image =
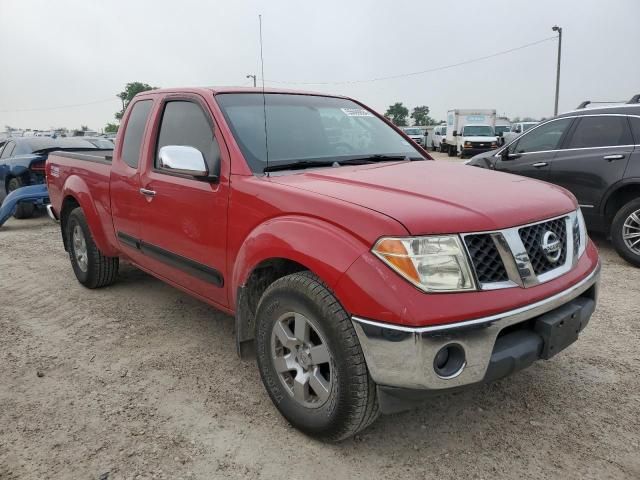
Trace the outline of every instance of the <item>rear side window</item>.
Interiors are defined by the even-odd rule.
[[[584,148],[601,147],[621,145],[628,145],[633,143],[626,116],[585,116],[579,120],[579,122],[570,139],[566,148]]]
[[[640,118],[634,117],[629,117],[633,134],[634,140],[635,145],[640,145]]]
[[[191,146],[199,150],[203,155],[211,173],[219,155],[219,148],[213,132],[213,126],[200,106],[194,102],[184,101],[171,101],[166,104],[162,118],[158,141],[156,156],[156,168],[158,164],[158,155],[160,148],[169,145]]]
[[[122,155],[123,161],[132,168],[137,168],[139,161],[141,147],[146,124],[152,105],[152,100],[145,100],[136,102],[130,115],[127,123],[123,142]]]
[[[516,143],[509,147],[510,153],[525,153],[547,151],[557,149],[564,133],[573,120],[569,118],[562,118],[564,119],[555,120],[542,125],[522,135]]]

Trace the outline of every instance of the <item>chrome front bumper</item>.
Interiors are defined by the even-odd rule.
[[[554,310],[584,294],[594,287],[593,296],[597,296],[597,289],[600,272],[599,264],[588,276],[568,289],[541,301],[496,315],[450,324],[418,328],[412,328],[382,323],[356,317],[351,318],[364,353],[371,376],[378,385],[425,390],[437,390],[463,386],[483,381],[488,369],[498,334],[506,327],[520,323]],[[445,378],[439,376],[433,368],[435,356],[442,347],[452,343],[457,344],[464,349],[466,356],[466,363],[458,374]]]

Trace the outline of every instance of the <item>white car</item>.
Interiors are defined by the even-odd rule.
[[[447,151],[443,148],[443,144],[446,144],[446,129],[447,129],[446,125],[440,125],[433,128],[431,139],[431,146],[432,150],[436,151],[437,150],[441,152]]]
[[[503,138],[502,143],[506,144],[510,142],[522,133],[534,126],[540,122],[518,122],[512,124],[509,131],[503,133]]]

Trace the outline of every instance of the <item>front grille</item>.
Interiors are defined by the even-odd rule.
[[[579,224],[576,220],[573,223],[573,237],[574,255],[577,255],[577,252],[580,246],[580,235]]]
[[[477,278],[480,283],[490,283],[508,281],[508,276],[502,260],[491,236],[486,234],[465,235],[464,239],[475,270]]]
[[[473,148],[489,148],[491,145],[491,143],[489,142],[472,142],[471,144]]]
[[[519,229],[520,236],[533,268],[534,272],[538,275],[542,274],[564,265],[567,255],[567,242],[566,217],[561,218],[533,225]],[[543,237],[547,231],[553,232],[559,238],[561,245],[561,255],[557,262],[550,262],[543,251],[542,246]]]

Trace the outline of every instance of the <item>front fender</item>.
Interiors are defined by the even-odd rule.
[[[103,254],[107,256],[118,256],[119,253],[116,247],[115,238],[112,232],[106,232],[101,218],[110,218],[110,211],[103,211],[101,215],[94,199],[85,180],[76,175],[70,175],[65,182],[62,190],[63,206],[65,198],[72,197],[76,200],[82,209],[94,241]]]
[[[278,258],[286,259],[299,263],[316,274],[331,288],[336,285],[342,275],[354,261],[370,248],[346,230],[328,222],[313,217],[297,216],[284,216],[271,219],[258,226],[244,240],[233,263],[230,293],[231,306],[236,306],[238,287],[243,286],[254,268],[266,260]]]

